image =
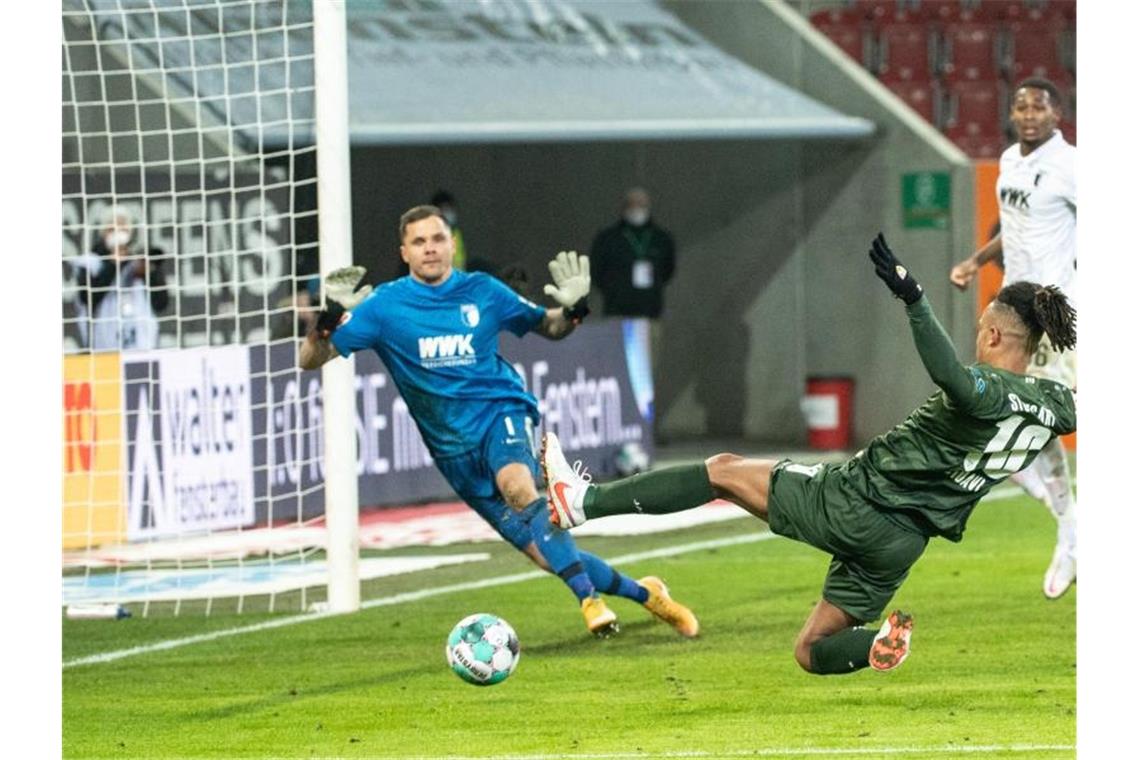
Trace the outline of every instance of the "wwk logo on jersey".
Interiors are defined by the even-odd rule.
[[[1023,210],[1028,210],[1031,193],[1023,190],[1012,188],[1002,188],[1000,192],[1001,201],[1005,204]]]
[[[469,334],[422,337],[418,339],[419,352],[422,366],[426,368],[469,365],[476,363],[476,353],[472,344],[474,334]]]

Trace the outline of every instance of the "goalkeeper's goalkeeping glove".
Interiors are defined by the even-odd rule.
[[[320,335],[327,338],[336,330],[346,312],[350,311],[360,304],[372,291],[372,286],[367,284],[357,287],[366,274],[366,269],[361,266],[350,266],[337,269],[329,273],[322,285],[325,307],[318,316],[316,328]]]
[[[588,295],[590,288],[590,269],[588,256],[578,254],[574,251],[561,251],[549,262],[548,267],[554,282],[544,286],[544,292],[563,306],[564,317],[577,325],[589,314]]]
[[[872,246],[868,254],[874,264],[876,275],[883,281],[896,297],[901,299],[908,305],[915,303],[923,296],[923,288],[895,256],[886,242],[881,231],[872,242]]]

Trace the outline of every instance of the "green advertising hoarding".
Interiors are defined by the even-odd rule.
[[[915,172],[902,174],[902,195],[903,227],[907,229],[923,228],[944,230],[949,228],[951,188],[951,180],[949,172]]]

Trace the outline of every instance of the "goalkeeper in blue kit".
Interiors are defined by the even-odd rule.
[[[312,370],[337,357],[372,348],[386,365],[438,468],[458,495],[505,539],[539,566],[561,578],[578,600],[589,631],[604,637],[618,630],[616,615],[599,596],[599,592],[635,600],[686,637],[696,636],[700,625],[691,611],[670,597],[666,585],[654,575],[636,581],[621,574],[601,559],[577,548],[570,533],[550,523],[545,496],[540,495],[535,481],[539,473],[532,435],[539,418],[537,399],[525,390],[521,377],[498,352],[498,334],[506,329],[520,336],[532,331],[554,341],[568,336],[588,312],[589,262],[573,252],[561,252],[549,265],[553,281],[544,291],[562,306],[550,309],[539,307],[486,273],[467,273],[453,268],[454,240],[446,220],[435,206],[417,206],[402,214],[399,226],[402,257],[410,274],[375,288],[357,286],[365,273],[361,266],[331,272],[325,283],[325,306],[314,329],[300,345],[300,366]]]
[[[1075,348],[1075,312],[1059,289],[1020,281],[1004,287],[979,318],[975,364],[963,366],[916,280],[899,262],[880,233],[871,246],[870,257],[880,279],[905,303],[915,347],[937,391],[903,421],[844,463],[807,465],[718,454],[701,463],[672,467],[601,485],[591,484],[567,464],[554,434],[545,435],[542,462],[547,478],[552,522],[565,528],[605,515],[638,512],[660,514],[696,507],[720,496],[768,523],[772,532],[809,544],[833,555],[820,598],[797,638],[793,655],[802,668],[817,675],[847,673],[869,666],[882,672],[897,667],[909,654],[913,617],[896,609],[878,629],[862,625],[877,620],[933,536],[960,542],[967,520],[980,499],[995,485],[1027,466],[1054,437],[1076,430],[1075,399],[1066,385],[1026,375],[1027,365],[1045,335],[1058,351]]]

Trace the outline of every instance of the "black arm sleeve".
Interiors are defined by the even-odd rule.
[[[663,239],[662,244],[662,263],[660,275],[660,279],[662,283],[667,283],[672,279],[675,269],[675,244],[671,235],[663,230],[660,231]]]
[[[87,267],[80,270],[78,279],[79,289],[78,296],[82,303],[86,305],[91,314],[95,314],[97,308],[118,276],[118,267],[114,260],[104,260],[98,273],[93,276]]]
[[[590,250],[590,256],[591,278],[594,280],[602,280],[605,276],[608,263],[608,258],[605,254],[605,230],[597,234],[592,242]]]
[[[975,395],[975,379],[968,369],[959,361],[951,340],[935,316],[927,298],[924,294],[918,301],[906,307],[913,338],[920,357],[930,377],[955,405],[969,406]]]
[[[149,298],[152,309],[156,314],[165,310],[169,302],[169,296],[165,274],[162,270],[160,262],[152,260],[149,269]],[[162,251],[158,249],[150,249],[147,257],[157,257],[162,255]]]

